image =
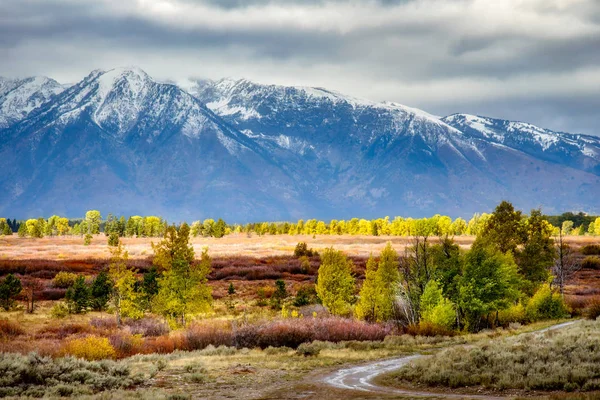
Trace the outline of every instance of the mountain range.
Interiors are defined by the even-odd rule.
[[[120,214],[160,215],[175,221],[221,217],[231,222],[309,218],[337,218],[394,216],[398,215],[418,217],[437,213],[466,217],[476,212],[489,211],[503,198],[524,209],[542,207],[547,214],[572,210],[600,213],[600,137],[556,132],[525,123],[459,113],[441,118],[397,103],[362,100],[321,88],[263,85],[243,79],[199,80],[185,87],[156,81],[139,68],[118,68],[106,71],[96,70],[74,85],[62,85],[50,78],[0,79],[0,215],[22,218],[58,214],[77,218],[90,208]]]

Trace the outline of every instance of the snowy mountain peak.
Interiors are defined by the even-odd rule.
[[[59,83],[52,79],[40,76],[21,79],[14,79],[0,78],[0,128],[5,128],[25,118],[30,112],[39,107],[46,102],[53,96],[61,93],[64,89]]]

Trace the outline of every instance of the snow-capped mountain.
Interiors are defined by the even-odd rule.
[[[23,79],[8,79],[0,77],[0,129],[5,128],[25,118],[30,112],[39,107],[46,102],[53,96],[60,93],[65,89],[58,82],[46,77],[34,77]]]
[[[495,119],[465,114],[456,114],[441,119],[446,123],[474,137],[513,148],[541,159],[551,161],[598,174],[600,174],[600,138],[595,136],[557,132],[541,128],[528,123]]]
[[[297,196],[293,183],[268,152],[215,115],[194,97],[173,85],[158,83],[137,68],[121,68],[107,71],[94,71],[81,81],[56,96],[49,102],[31,112],[26,119],[0,132],[0,168],[8,173],[0,174],[0,189],[9,195],[0,200],[2,213],[40,215],[56,211],[68,215],[78,215],[91,207],[130,213],[152,213],[181,218],[204,212],[232,217],[242,212],[252,215],[270,209],[284,210],[282,203],[284,195],[292,199],[285,202],[293,205]]]
[[[600,211],[596,198],[600,195],[599,142],[597,137],[553,132],[527,124],[459,114],[441,118],[398,103],[365,101],[321,88],[263,85],[244,80],[199,81],[185,90],[174,85],[156,82],[139,68],[119,68],[107,71],[93,71],[81,81],[66,88],[53,81],[30,90],[31,106],[11,100],[13,105],[1,111],[7,122],[0,136],[0,192],[8,194],[0,198],[0,214],[19,217],[45,216],[55,213],[78,217],[89,208],[98,208],[106,213],[159,214],[171,219],[221,217],[234,221],[367,217],[387,215],[430,215],[438,212],[459,216],[489,210],[502,199],[513,200],[521,209],[542,206],[548,213],[569,210]],[[0,81],[0,100],[16,90],[16,83]],[[19,112],[17,119],[5,117]]]

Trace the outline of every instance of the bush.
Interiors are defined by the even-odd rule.
[[[594,256],[588,256],[583,260],[581,265],[583,269],[585,269],[600,270],[600,257]]]
[[[527,304],[525,311],[527,318],[531,321],[535,321],[547,319],[557,319],[562,318],[568,315],[567,307],[559,293],[554,293],[547,282],[541,286]]]
[[[34,353],[27,355],[12,353],[0,353],[0,397],[7,396],[28,396],[32,397],[75,396],[112,389],[127,388],[142,383],[141,377],[131,377],[129,369],[125,366],[113,361],[91,362],[70,357],[53,359],[49,357],[42,357]]]
[[[321,350],[321,348],[317,345],[313,343],[303,343],[298,346],[298,347],[296,351],[296,354],[306,357],[311,356],[318,356]]]
[[[600,317],[600,297],[596,297],[589,301],[589,302],[584,312],[585,317],[589,319],[594,320]]]
[[[307,256],[305,257],[310,257],[318,255],[318,253],[312,249],[309,249],[306,242],[298,242],[296,246],[294,252],[294,256],[299,258],[300,257]]]
[[[519,303],[508,308],[509,309],[500,310],[498,314],[498,318],[500,326],[510,326],[510,324],[518,323],[520,324],[526,322],[526,312],[525,308],[522,303]]]
[[[21,328],[17,322],[9,321],[11,320],[1,319],[0,322],[0,337],[12,337],[21,335],[26,332]]]
[[[63,339],[73,335],[86,333],[90,333],[92,329],[90,325],[83,323],[63,323],[59,324],[54,324],[45,326],[38,331],[36,335],[37,338],[44,338]]]
[[[60,302],[55,304],[52,308],[50,313],[53,318],[60,319],[67,317],[69,314],[69,310],[66,304],[62,302]]]
[[[159,320],[154,318],[146,317],[148,318],[137,319],[139,320],[129,319],[125,319],[124,325],[128,327],[131,333],[135,335],[140,335],[146,337],[156,337],[164,335],[169,333],[170,329],[168,323]]]
[[[79,339],[73,339],[66,343],[63,349],[63,354],[70,355],[87,360],[93,360],[114,359],[117,355],[115,350],[111,344],[108,338],[93,336],[89,336]]]
[[[78,276],[77,274],[69,272],[65,272],[61,271],[56,274],[53,279],[52,283],[55,288],[67,289],[73,285]]]
[[[109,340],[110,344],[115,351],[117,357],[122,358],[131,356],[142,352],[143,348],[144,341],[141,335],[132,335],[128,333],[116,333],[109,336]]]
[[[586,245],[581,248],[581,253],[584,255],[600,255],[600,244],[588,244],[590,245]]]
[[[298,289],[297,293],[294,299],[292,304],[297,307],[300,307],[312,304],[318,303],[318,297],[314,285],[304,285]]]
[[[187,350],[198,350],[203,349],[210,345],[217,346],[223,345],[228,346],[233,346],[233,338],[231,326],[230,324],[225,322],[219,323],[215,321],[210,322],[196,323],[193,324],[183,333],[184,341],[183,347]]]

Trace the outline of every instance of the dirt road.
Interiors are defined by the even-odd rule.
[[[341,369],[330,374],[323,379],[324,383],[339,389],[344,389],[367,392],[387,394],[404,395],[412,397],[429,397],[461,399],[499,400],[506,398],[483,395],[471,395],[447,393],[405,390],[377,385],[372,383],[375,378],[381,375],[401,368],[413,361],[426,356],[415,354],[407,356],[375,362],[354,367]],[[538,331],[525,333],[520,335],[531,334],[541,334],[553,330],[559,329],[573,325],[579,321],[570,321],[568,322],[555,325]]]

